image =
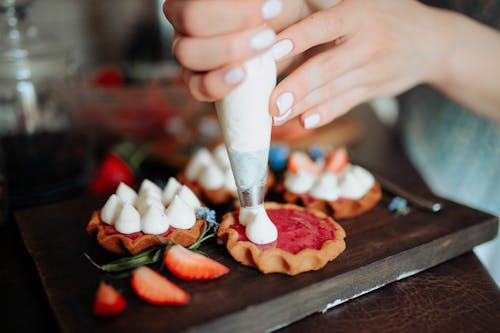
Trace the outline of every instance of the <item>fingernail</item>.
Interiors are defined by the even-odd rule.
[[[290,110],[294,100],[293,94],[289,92],[284,92],[277,98],[276,103],[280,116],[284,114],[288,111]]]
[[[281,125],[287,119],[291,112],[291,109],[288,109],[285,113],[279,116],[277,116],[273,117],[273,121],[274,125]]]
[[[225,72],[223,79],[226,85],[233,85],[241,81],[244,77],[244,73],[243,69],[239,67],[235,67]]]
[[[293,47],[293,42],[289,39],[283,39],[274,44],[272,48],[271,49],[272,54],[275,60],[279,60],[287,55],[292,51]]]
[[[282,1],[280,0],[265,0],[261,8],[262,16],[265,20],[273,18],[277,16],[281,13],[282,9]]]
[[[304,122],[304,126],[306,129],[310,129],[316,127],[318,124],[320,120],[320,118],[319,114],[313,114],[306,117],[305,116]]]
[[[269,47],[275,42],[276,36],[275,32],[271,29],[266,29],[259,32],[252,37],[250,41],[250,47],[255,50],[261,50]]]

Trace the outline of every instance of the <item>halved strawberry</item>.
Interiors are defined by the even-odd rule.
[[[324,169],[329,172],[335,173],[339,173],[342,172],[349,162],[349,157],[348,153],[346,149],[342,147],[343,148],[338,148],[334,150],[327,156]]]
[[[188,280],[208,280],[217,278],[228,273],[230,269],[222,264],[208,257],[191,251],[180,245],[173,245],[167,252],[164,259],[164,262],[167,268],[177,277]]]
[[[168,304],[177,305],[182,305],[188,303],[190,299],[189,294],[162,275],[151,269],[146,266],[140,266],[133,271],[131,281],[132,288],[137,296],[150,303],[158,305],[164,305]]]
[[[95,316],[112,316],[116,315],[120,313],[124,310],[126,306],[126,302],[124,297],[113,287],[105,282],[101,282],[96,292],[95,296],[92,310]]]
[[[293,152],[289,157],[287,164],[287,169],[293,173],[297,173],[301,170],[305,171],[312,174],[317,175],[321,174],[321,169],[312,161],[308,155],[302,152]]]

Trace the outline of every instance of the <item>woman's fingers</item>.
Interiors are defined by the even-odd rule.
[[[184,68],[183,69],[183,79],[186,84],[191,95],[196,99],[200,101],[214,101],[220,99],[226,95],[241,82],[242,82],[245,76],[245,72],[243,66],[235,64],[231,66],[227,66],[213,71],[200,73],[190,71]]]
[[[257,29],[253,29],[242,32],[212,37],[199,38],[176,35],[174,39],[173,48],[174,55],[181,65],[193,71],[208,71],[222,66],[225,64],[248,58],[268,48],[274,44],[276,36],[272,29],[263,26]]]
[[[347,43],[345,43],[317,55],[308,60],[296,69],[275,88],[271,96],[270,103],[270,114],[277,116],[283,116],[288,110],[293,108],[305,98],[310,93],[314,96],[317,94],[323,95],[335,93],[334,88],[335,80],[345,74],[363,66],[368,60],[368,53],[363,46],[354,46]],[[327,85],[324,89],[317,89]],[[328,83],[334,82],[333,85]],[[292,113],[297,114],[294,110]]]
[[[354,28],[355,21],[356,19],[347,4],[350,1],[344,1],[332,7],[317,12],[292,25],[278,34],[277,42],[272,49],[275,59],[279,61],[299,54],[315,46],[330,42],[350,33]]]
[[[231,0],[208,0],[196,1],[192,0],[188,1],[184,0],[166,0],[163,6],[163,10],[165,15],[176,31],[185,35],[201,37],[205,37],[226,34],[248,29],[252,27],[256,27],[262,24],[267,20],[271,19],[279,15],[282,10],[282,0],[241,0],[237,1]]]
[[[324,125],[345,114],[356,106],[365,102],[372,98],[370,90],[362,86],[358,86],[333,98],[327,100],[320,104],[313,107],[300,115],[300,120],[304,128],[311,129]]]

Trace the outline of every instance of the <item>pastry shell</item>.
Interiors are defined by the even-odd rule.
[[[129,253],[133,255],[138,253],[146,249],[163,244],[165,242],[170,242],[182,245],[186,247],[192,244],[198,239],[202,232],[204,224],[204,220],[199,218],[191,229],[176,229],[171,232],[165,237],[157,235],[144,234],[134,239],[132,239],[120,233],[112,234],[106,234],[105,230],[100,218],[99,211],[94,211],[86,228],[87,232],[90,233],[97,231],[97,242],[106,249],[117,254],[122,254]]]
[[[382,190],[379,183],[375,182],[371,189],[361,198],[356,200],[342,198],[333,201],[329,201],[315,198],[309,195],[296,194],[285,190],[283,196],[284,201],[300,205],[304,207],[321,211],[327,215],[331,216],[335,219],[346,219],[358,216],[372,209],[380,200],[382,196]]]
[[[325,241],[319,249],[306,248],[294,254],[278,248],[262,249],[251,241],[240,241],[238,232],[231,227],[235,222],[232,212],[225,214],[219,227],[218,233],[218,237],[226,242],[227,249],[233,258],[244,265],[254,267],[265,274],[276,272],[291,275],[296,275],[303,272],[322,269],[329,261],[331,261],[343,252],[346,246],[344,239],[346,235],[344,229],[330,217],[321,212],[308,209],[291,204],[270,203],[265,203],[266,210],[271,209],[307,210],[322,220],[328,220],[335,228],[334,239]]]

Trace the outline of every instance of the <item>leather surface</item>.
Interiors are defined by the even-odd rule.
[[[391,284],[385,287],[333,308],[323,314],[317,313],[279,331],[281,333],[308,332],[463,332],[500,332],[500,291],[483,266],[474,254],[469,253],[406,279]]]

